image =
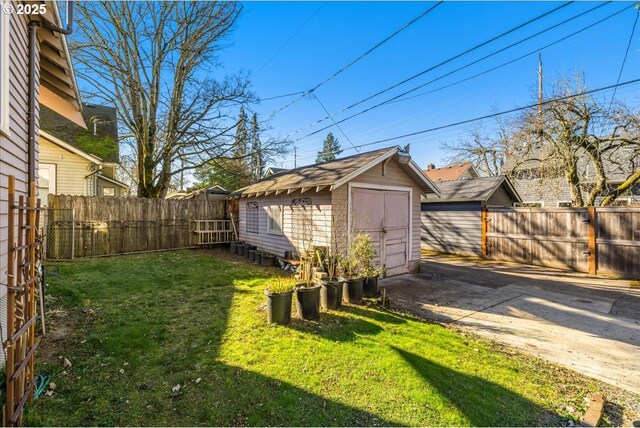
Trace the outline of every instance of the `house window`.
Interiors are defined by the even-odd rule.
[[[246,207],[246,233],[253,233],[258,234],[259,231],[258,226],[259,213],[258,206],[258,202],[247,202]]]
[[[103,190],[103,196],[115,197],[115,187],[104,187]]]
[[[10,73],[9,56],[10,48],[9,50],[10,38],[9,32],[10,22],[10,15],[5,13],[0,13],[0,134],[10,135],[10,114],[9,109],[10,105],[9,98],[9,85]],[[8,3],[9,0],[0,0],[0,7]]]
[[[267,233],[275,235],[282,235],[283,215],[283,206],[268,206],[267,209],[268,214]]]
[[[557,204],[558,207],[572,207],[572,202],[570,201],[558,201]]]

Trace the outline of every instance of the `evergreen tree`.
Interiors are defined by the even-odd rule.
[[[262,150],[260,136],[260,129],[257,118],[257,114],[254,113],[251,120],[249,131],[249,141],[251,148],[251,163],[250,168],[251,174],[254,180],[259,180],[262,176],[264,168],[264,156]]]
[[[242,106],[240,109],[238,120],[236,127],[236,131],[233,156],[244,161],[247,151],[247,114]]]
[[[324,141],[322,150],[318,151],[316,159],[316,163],[322,163],[334,160],[340,155],[343,151],[339,142],[337,138],[336,139],[330,131]]]

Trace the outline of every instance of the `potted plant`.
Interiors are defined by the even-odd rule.
[[[319,280],[320,286],[320,304],[323,309],[336,309],[342,307],[343,282],[339,279],[337,274],[338,266],[338,258],[328,247],[323,250],[316,250],[316,254],[318,265],[324,273],[323,277]]]
[[[319,318],[320,314],[320,286],[313,282],[314,254],[312,249],[301,254],[300,263],[298,267],[298,273],[297,277],[298,281],[295,286],[297,314],[300,318],[308,320],[314,320]]]
[[[382,269],[373,266],[373,261],[377,254],[371,236],[368,234],[358,234],[353,242],[354,244],[352,250],[359,266],[363,277],[363,291],[365,297],[376,297],[378,293],[378,278],[382,273]]]
[[[290,323],[291,317],[292,296],[295,282],[294,278],[286,278],[278,277],[272,279],[269,281],[265,290],[265,294],[267,298],[267,318],[269,323],[286,324]]]
[[[348,249],[347,254],[344,254],[339,257],[339,264],[340,276],[343,283],[343,300],[352,304],[361,304],[363,299],[363,279],[358,264],[357,258],[355,257],[354,246],[355,239],[354,239]]]

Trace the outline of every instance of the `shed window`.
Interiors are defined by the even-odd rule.
[[[558,207],[572,207],[572,202],[570,201],[558,201],[557,204]]]
[[[9,81],[10,77],[9,56],[9,51],[10,37],[9,33],[10,21],[10,15],[5,13],[0,12],[0,133],[7,135],[10,133],[9,128],[10,121],[9,106]],[[0,0],[0,7],[4,6],[8,4],[8,0]]]
[[[524,208],[539,207],[543,207],[544,203],[540,201],[524,201],[522,202],[516,202],[514,203],[514,207],[519,208],[517,207]]]
[[[283,206],[270,206],[267,208],[268,216],[267,233],[275,235],[282,235],[283,215]]]
[[[104,187],[103,190],[103,196],[107,196],[111,197],[115,196],[115,188],[113,187]]]
[[[259,232],[258,225],[259,212],[258,209],[258,202],[247,202],[246,207],[246,233],[253,233],[257,234]]]

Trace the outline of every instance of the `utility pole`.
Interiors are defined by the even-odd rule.
[[[294,169],[297,168],[297,148],[298,147],[294,146]]]

